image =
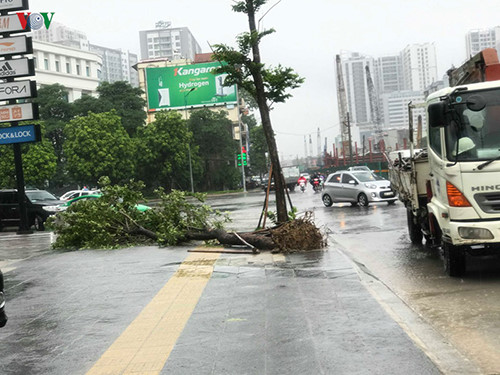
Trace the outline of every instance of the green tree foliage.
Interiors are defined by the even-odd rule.
[[[202,109],[192,113],[189,122],[189,127],[193,133],[194,142],[198,147],[198,154],[203,165],[203,175],[201,179],[203,189],[208,191],[233,189],[237,188],[240,180],[240,175],[238,171],[235,167],[235,157],[238,152],[238,144],[232,139],[232,131],[233,123],[227,116],[227,112],[223,111],[215,112],[208,109]]]
[[[258,105],[271,161],[273,168],[273,173],[276,189],[276,201],[278,222],[284,222],[288,220],[285,193],[285,186],[269,112],[272,108],[273,103],[283,102],[291,96],[288,90],[299,87],[303,83],[304,79],[298,76],[291,68],[287,68],[280,65],[276,67],[267,67],[261,60],[260,49],[259,45],[263,37],[275,31],[271,29],[260,32],[257,28],[256,21],[256,15],[268,0],[243,0],[234,2],[233,11],[246,14],[248,18],[249,32],[244,32],[237,36],[238,49],[222,44],[214,45],[214,58],[219,61],[224,61],[228,63],[217,69],[218,73],[228,73],[224,84],[229,85],[236,84],[241,87],[253,97]]]
[[[138,160],[138,175],[141,180],[145,181],[148,186],[153,187],[157,187],[162,186],[168,189],[178,187],[188,191],[190,186],[189,179],[189,165],[188,148],[192,135],[188,130],[185,121],[178,112],[172,112],[162,111],[157,113],[154,121],[144,128],[140,129],[136,138],[138,150],[137,156]]]
[[[97,90],[99,94],[99,99],[107,112],[113,108],[121,118],[122,124],[123,126],[130,136],[132,136],[136,133],[137,129],[141,127],[145,124],[146,117],[146,112],[144,111],[145,101],[142,97],[143,92],[141,89],[132,87],[128,82],[123,81],[113,82],[114,83],[103,82],[98,86]]]
[[[42,141],[34,143],[28,143],[21,146],[23,165],[24,176],[26,185],[28,186],[41,188],[45,186],[46,181],[50,180],[56,172],[56,156],[53,148],[50,142],[45,136],[44,127],[42,123]],[[14,155],[12,145],[0,145],[0,188],[16,188]]]
[[[75,116],[87,116],[88,112],[99,113],[108,112],[113,109],[108,101],[105,101],[100,98],[97,98],[90,95],[82,95],[82,97],[73,102],[73,112]]]
[[[101,198],[79,202],[50,220],[50,224],[57,235],[56,240],[52,247],[61,249],[114,248],[152,242],[151,237],[156,237],[156,242],[161,245],[177,245],[185,240],[188,231],[221,228],[224,222],[228,221],[227,217],[212,209],[204,203],[205,196],[201,194],[193,194],[194,200],[181,191],[173,190],[170,194],[166,194],[161,188],[157,191],[160,201],[159,206],[141,213],[134,206],[145,199],[140,191],[144,188],[144,183],[132,181],[124,185],[111,185],[108,177],[103,177],[100,181],[100,187],[103,194]]]
[[[66,141],[64,145],[64,152],[67,162],[67,170],[71,177],[76,181],[83,184],[95,185],[101,176],[109,176],[112,182],[118,182],[131,178],[135,169],[135,161],[133,144],[121,123],[120,118],[113,110],[112,112],[98,114],[90,113],[86,116],[76,118],[70,121],[65,129]]]
[[[250,139],[251,169],[253,174],[263,175],[269,172],[268,170],[269,168],[267,164],[266,154],[268,150],[264,132],[262,126],[256,126],[250,129]]]
[[[101,82],[97,89],[99,95],[98,99],[89,95],[85,95],[74,102],[74,111],[75,115],[84,116],[89,112],[98,113],[108,112],[114,109],[121,118],[122,124],[130,136],[134,136],[138,128],[142,127],[145,123],[146,113],[144,109],[145,105],[145,101],[142,97],[143,92],[141,89],[132,87],[128,82],[121,81],[111,83],[107,82]]]
[[[40,119],[45,123],[46,135],[53,147],[57,160],[57,171],[55,175],[55,184],[60,184],[64,183],[64,163],[63,150],[64,136],[63,132],[66,125],[71,119],[73,115],[73,106],[68,101],[68,93],[65,87],[59,84],[55,84],[41,87],[38,91],[38,96],[33,101],[39,104]]]

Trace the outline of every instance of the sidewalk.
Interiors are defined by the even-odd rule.
[[[248,264],[249,257],[224,257],[216,263],[212,277],[181,336],[177,342],[161,374],[414,374],[441,374],[436,366],[381,307],[363,285],[353,265],[338,251],[332,248],[325,252],[294,254],[279,257],[261,267]]]

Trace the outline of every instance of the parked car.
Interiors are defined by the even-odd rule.
[[[38,190],[26,190],[25,192],[28,223],[29,227],[34,226],[36,230],[43,231],[45,228],[44,224],[48,217],[56,212],[53,209],[53,207],[62,203],[64,203],[52,194],[45,190]],[[20,226],[20,216],[18,196],[18,192],[14,189],[8,190],[0,190],[0,231],[3,227],[16,226]]]
[[[74,198],[85,195],[94,194],[98,194],[101,192],[98,190],[71,190],[61,195],[60,200],[64,201],[68,201]]]
[[[97,199],[99,198],[103,195],[94,193],[92,194],[82,195],[74,198],[68,201],[58,205],[52,208],[53,212],[61,212],[66,210],[72,205],[82,201],[87,201],[93,199]],[[138,211],[143,212],[152,208],[148,206],[142,204],[138,204],[135,206]]]
[[[0,269],[0,327],[4,327],[6,325],[7,321],[7,316],[5,312],[5,303],[4,286],[3,275]]]
[[[394,204],[396,200],[395,193],[392,191],[390,181],[376,175],[370,171],[338,171],[329,175],[326,180],[324,186],[324,191],[322,195],[322,200],[325,206],[329,207],[334,203],[349,202],[353,205],[367,206],[372,202],[386,202],[389,204]]]

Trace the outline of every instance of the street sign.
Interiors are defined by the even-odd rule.
[[[8,11],[23,10],[28,9],[29,5],[28,4],[28,0],[0,0],[0,11]]]
[[[38,110],[38,105],[34,103],[23,103],[21,104],[17,104],[2,106],[0,106],[0,123],[7,122],[18,121],[33,120],[37,120],[39,115]]]
[[[7,56],[25,54],[29,54],[33,53],[32,41],[32,37],[26,37],[26,34],[21,36],[10,37],[0,38],[0,56]]]
[[[8,144],[23,143],[41,141],[41,133],[39,125],[24,125],[22,126],[16,126],[5,128],[0,128],[0,144]]]
[[[35,97],[37,93],[36,88],[36,81],[25,80],[27,81],[20,81],[8,82],[0,83],[0,101],[5,100],[17,99]]]
[[[17,14],[12,15],[0,16],[0,34],[9,34],[21,32],[27,32],[31,31],[30,25],[27,23],[26,25],[22,25],[21,21]]]
[[[17,77],[32,76],[35,74],[34,62],[33,59],[21,58],[22,59],[8,60],[4,60],[0,61],[0,79]]]

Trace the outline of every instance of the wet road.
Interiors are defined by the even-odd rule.
[[[392,206],[385,204],[373,204],[367,207],[352,207],[348,204],[335,204],[331,207],[324,207],[319,196],[310,190],[304,193],[296,192],[291,194],[292,201],[299,211],[309,210],[314,212],[317,224],[332,233],[331,237],[351,259],[360,265],[361,269],[375,276],[469,359],[480,366],[485,374],[500,374],[500,257],[468,257],[468,274],[463,278],[449,278],[444,274],[442,261],[437,250],[411,244],[407,234],[405,209],[400,202]],[[253,202],[246,215],[240,210],[235,212],[237,221],[242,217],[255,217],[255,213],[250,214],[251,209],[260,210],[263,198],[251,196],[247,201]]]
[[[353,293],[364,293],[355,285],[356,276],[335,249],[339,248],[356,262],[373,294],[390,315],[429,356],[452,374],[472,374],[465,364],[449,363],[445,361],[449,341],[486,374],[499,373],[500,265],[498,259],[474,260],[466,279],[450,279],[444,275],[439,255],[435,251],[411,245],[406,235],[405,213],[402,205],[372,205],[366,208],[338,204],[328,208],[322,205],[319,194],[292,192],[291,198],[300,211],[309,210],[314,212],[317,223],[330,233],[330,250],[308,259],[300,255],[288,256],[285,263],[269,254],[258,256],[222,256],[216,260],[213,276],[187,325],[162,373],[192,373],[203,360],[215,362],[207,373],[239,373],[227,359],[242,352],[241,362],[251,367],[257,365],[248,361],[257,354],[242,346],[235,350],[234,334],[239,333],[243,341],[254,338],[256,328],[272,342],[298,345],[296,350],[309,354],[297,358],[285,357],[280,344],[276,347],[265,344],[256,361],[266,366],[247,373],[275,373],[294,364],[287,373],[333,373],[391,373],[402,373],[385,364],[405,358],[406,373],[435,373],[436,369],[412,347],[407,338],[391,323],[383,323],[387,318],[376,305],[362,306],[352,301]],[[163,249],[139,248],[111,251],[55,252],[50,249],[51,234],[36,233],[26,241],[12,233],[1,233],[3,243],[16,245],[0,249],[1,268],[6,271],[10,320],[6,329],[2,330],[0,373],[19,374],[83,374],[92,367],[100,356],[127,327],[131,327],[142,310],[177,273],[186,256],[186,248]],[[214,208],[228,211],[233,220],[228,229],[252,230],[256,227],[265,195],[260,190],[245,194],[234,194],[212,197],[207,200]],[[391,336],[384,344],[384,356],[352,357],[353,347],[362,346],[383,334]],[[344,319],[340,325],[354,341],[341,343],[345,347],[336,347],[340,319],[345,315],[356,321],[366,321],[366,329],[353,331],[352,321]],[[352,361],[369,361],[378,372],[349,369]],[[288,306],[293,322],[280,317],[283,304]],[[236,306],[245,306],[248,312],[227,304],[228,290]],[[285,288],[282,280],[297,277],[303,281],[286,284],[291,290]],[[307,293],[307,287],[319,292],[317,302]],[[369,319],[376,320],[379,331],[370,331]],[[297,322],[308,321],[307,330],[297,330]],[[325,305],[334,293],[333,305]],[[339,358],[346,358],[347,363],[339,363]],[[333,357],[326,353],[343,353]],[[362,303],[370,303],[365,295]],[[419,371],[412,367],[424,365]],[[212,337],[219,331],[216,342]],[[401,304],[395,294],[406,303]],[[267,306],[263,312],[258,306]]]

